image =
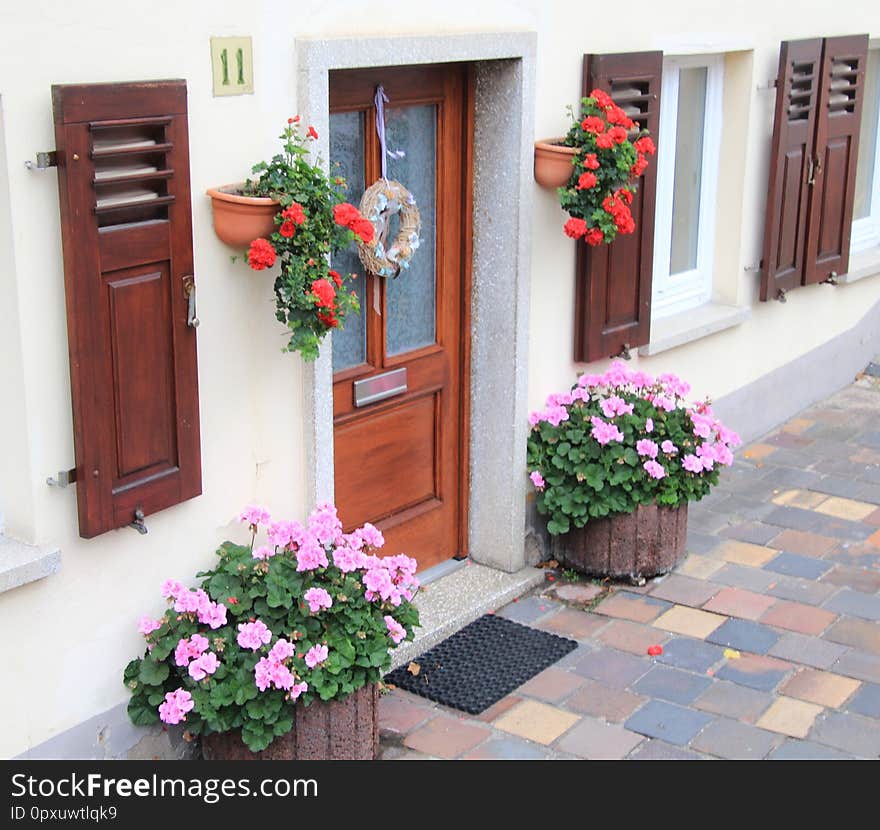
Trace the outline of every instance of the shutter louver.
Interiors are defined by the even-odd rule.
[[[777,298],[801,283],[803,279],[808,200],[807,190],[812,164],[811,159],[815,130],[822,46],[821,39],[782,42],[780,53],[764,238],[760,299],[764,301]]]
[[[815,166],[808,221],[809,228],[804,283],[816,283],[846,273],[848,268],[859,137],[868,45],[868,36],[858,36],[827,38],[824,43],[822,60],[815,148]]]
[[[579,240],[576,244],[574,360],[580,362],[588,362],[615,355],[648,342],[650,333],[651,290],[656,189],[656,164],[654,158],[638,182],[638,189],[631,207],[636,226],[634,234],[617,236],[611,244],[592,248]],[[662,51],[584,56],[582,96],[587,96],[594,87],[606,90],[641,128],[647,128],[656,142],[658,138],[662,65]]]
[[[53,86],[68,331],[80,535],[86,538],[132,523],[139,511],[145,516],[200,494],[201,484],[197,369],[195,330],[187,325],[188,306],[185,283],[192,279],[193,269],[186,92],[184,80],[120,84]]]

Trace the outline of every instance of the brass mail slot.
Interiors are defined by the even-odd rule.
[[[354,407],[362,407],[401,394],[407,390],[407,369],[404,367],[362,380],[355,381],[353,385]]]

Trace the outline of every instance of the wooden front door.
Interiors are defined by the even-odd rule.
[[[335,500],[346,531],[369,521],[383,530],[386,554],[404,552],[419,559],[420,570],[466,552],[467,491],[467,375],[469,312],[467,288],[470,234],[470,101],[467,67],[460,65],[333,71],[330,77],[330,162],[347,181],[349,202],[358,205],[365,188],[382,176],[374,99],[379,84],[389,99],[385,109],[387,148],[405,155],[387,158],[387,178],[401,182],[415,196],[421,217],[421,243],[408,269],[395,279],[384,279],[365,272],[354,249],[334,257],[335,269],[357,274],[356,287],[361,306],[361,315],[349,315],[344,330],[333,333]],[[355,383],[385,376],[385,396],[355,394]]]

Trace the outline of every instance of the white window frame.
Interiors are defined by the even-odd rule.
[[[870,188],[871,210],[868,216],[852,221],[850,253],[859,253],[880,246],[880,107],[878,107],[875,143],[874,147],[859,147],[859,153],[872,152],[874,156],[873,180]],[[880,51],[880,44],[871,43],[870,51]],[[880,78],[877,78],[878,84],[880,86]]]
[[[711,301],[718,182],[723,113],[723,89],[724,59],[722,54],[668,57],[664,59],[659,134],[657,142],[657,179],[652,296],[652,318],[656,319],[685,311]],[[705,67],[707,71],[706,100],[703,130],[703,149],[701,163],[701,183],[696,268],[672,276],[669,272],[673,216],[673,199],[680,69]]]

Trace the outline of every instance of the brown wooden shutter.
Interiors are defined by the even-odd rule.
[[[846,273],[848,269],[857,160],[868,46],[868,35],[825,38],[822,56],[814,160],[814,182],[810,199],[804,283],[815,283]]]
[[[147,515],[200,494],[201,482],[196,344],[195,328],[189,326],[186,286],[192,283],[193,267],[186,92],[184,80],[52,87],[57,146],[80,533],[86,539],[132,522],[138,510]]]
[[[780,294],[801,284],[804,271],[805,241],[807,230],[808,186],[815,130],[822,46],[821,39],[782,42],[780,52],[767,205],[766,210],[760,300],[776,299]]]
[[[610,244],[592,248],[578,240],[576,262],[574,360],[588,362],[615,355],[649,341],[656,185],[656,158],[652,158],[641,180],[631,208],[637,229],[632,235],[620,235]],[[583,56],[583,97],[596,87],[607,91],[641,128],[647,128],[656,142],[658,138],[662,65],[662,51]]]

